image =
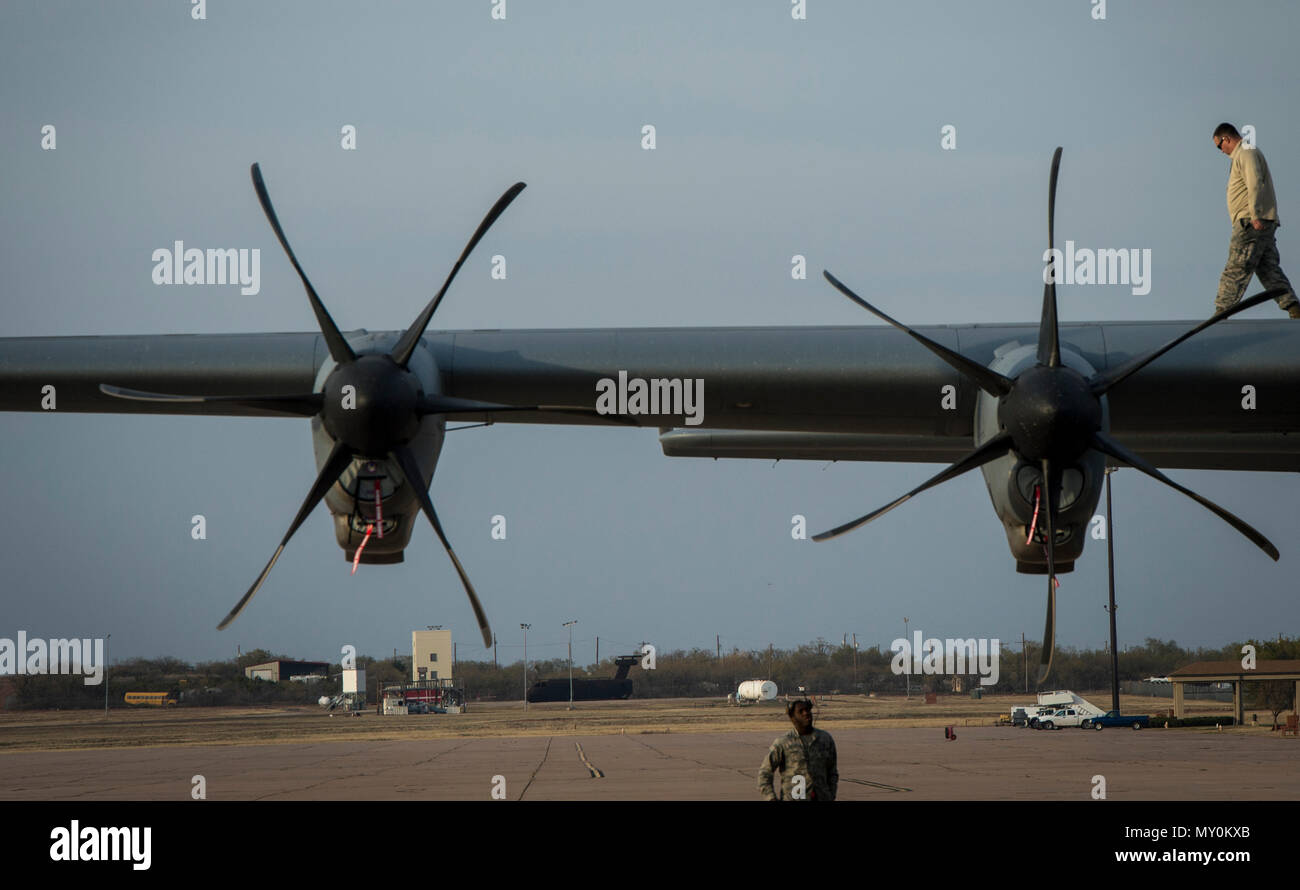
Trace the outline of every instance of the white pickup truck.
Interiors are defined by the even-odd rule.
[[[1091,715],[1086,714],[1075,708],[1063,708],[1052,714],[1039,717],[1036,724],[1036,729],[1059,729],[1065,727],[1082,727],[1085,720],[1090,720]]]
[[[1063,726],[1078,726],[1089,729],[1088,722],[1091,718],[1102,716],[1106,713],[1070,690],[1057,690],[1039,693],[1037,705],[1028,705],[1012,710],[1013,725],[1026,725],[1036,728],[1059,728]]]

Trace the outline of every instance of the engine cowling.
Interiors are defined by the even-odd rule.
[[[1040,514],[1033,540],[1028,539],[1035,508],[1035,487],[1042,484],[1041,466],[1037,455],[1032,457],[1014,451],[981,467],[995,512],[1003,525],[1018,572],[1029,574],[1047,574],[1047,561],[1043,537],[1045,524]],[[1075,560],[1082,554],[1089,526],[1099,501],[1104,481],[1105,455],[1091,449],[1085,449],[1062,466],[1060,489],[1053,493],[1055,545],[1055,566],[1057,574],[1072,571]],[[1005,418],[1000,410],[1001,400],[982,391],[977,396],[974,425],[976,446],[981,445],[1003,432]],[[1036,346],[1012,344],[999,348],[990,369],[1014,380],[1036,364]],[[1087,378],[1096,370],[1078,353],[1062,347],[1061,356],[1062,364]],[[1100,401],[1100,424],[1103,431],[1109,431],[1108,407],[1104,396]]]

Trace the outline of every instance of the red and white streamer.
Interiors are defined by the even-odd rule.
[[[366,530],[363,540],[356,550],[354,556],[352,567],[351,574],[355,575],[364,547],[369,540],[372,532],[375,527],[374,524],[368,524]]]

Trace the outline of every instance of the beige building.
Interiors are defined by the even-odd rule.
[[[285,681],[301,677],[311,676],[323,679],[328,677],[331,666],[327,663],[279,660],[252,665],[245,668],[246,678],[276,682]]]
[[[412,632],[412,681],[431,680],[451,680],[453,676],[453,648],[451,630],[423,630]]]

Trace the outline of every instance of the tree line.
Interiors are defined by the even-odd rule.
[[[634,698],[724,696],[735,691],[741,682],[752,679],[773,680],[781,694],[848,694],[902,695],[910,681],[891,669],[896,653],[878,646],[860,649],[819,639],[790,649],[731,650],[720,655],[713,650],[695,649],[656,653],[654,669],[631,668]],[[109,707],[121,708],[125,692],[173,692],[182,706],[292,704],[314,703],[322,696],[335,696],[341,689],[341,665],[331,665],[328,679],[312,683],[251,680],[243,674],[247,666],[278,659],[296,660],[258,648],[231,660],[192,664],[173,657],[127,659],[113,664],[106,674]],[[458,661],[454,666],[455,683],[466,690],[469,701],[521,701],[525,686],[542,679],[567,679],[569,666],[564,658],[532,661],[502,665],[481,661]],[[1180,667],[1198,661],[1240,660],[1243,643],[1232,643],[1218,649],[1184,649],[1171,640],[1151,639],[1119,653],[1119,675],[1121,682],[1166,675]],[[103,708],[105,686],[85,686],[81,675],[14,676],[6,707],[35,708]],[[1050,688],[1087,690],[1110,687],[1110,651],[1057,648],[1054,658]],[[988,693],[1034,692],[1040,649],[1031,643],[1025,650],[1002,646],[997,683],[981,687]],[[409,657],[378,659],[358,655],[355,666],[366,669],[370,702],[380,687],[404,682],[410,677]],[[1300,637],[1250,641],[1260,660],[1300,659]],[[953,677],[948,674],[911,676],[911,693],[954,693]],[[595,664],[573,665],[574,678],[612,678],[616,669],[612,657]],[[1265,694],[1274,703],[1287,697],[1285,687],[1295,690],[1293,683],[1260,683],[1253,694],[1262,706]],[[981,685],[973,670],[961,679],[962,694]]]

